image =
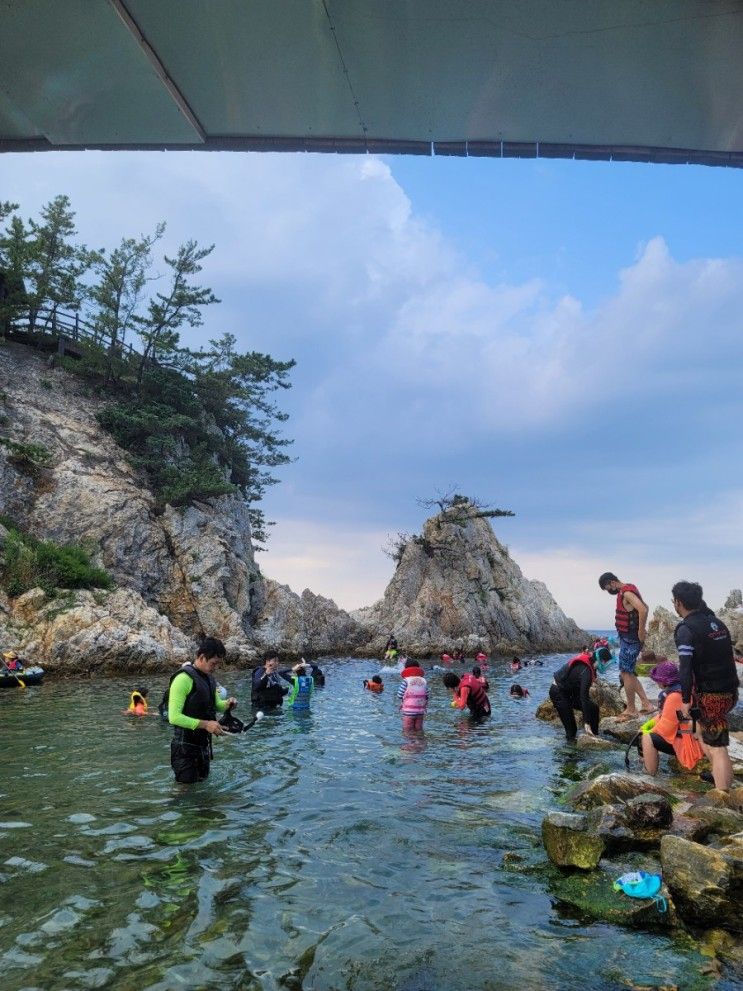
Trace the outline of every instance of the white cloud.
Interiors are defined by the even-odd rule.
[[[274,528],[267,553],[259,555],[259,563],[264,574],[298,591],[308,587],[315,593],[331,598],[342,608],[350,610],[369,605],[381,597],[394,571],[394,563],[381,552],[387,541],[389,533],[380,530],[346,527],[310,520],[284,519]]]

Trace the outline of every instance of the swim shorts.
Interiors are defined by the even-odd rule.
[[[721,693],[702,692],[697,695],[696,703],[700,711],[699,720],[702,732],[702,741],[710,747],[727,747],[729,743],[729,733],[727,715],[737,704],[738,696],[737,692]]]
[[[209,775],[210,761],[209,749],[173,740],[171,743],[171,766],[174,772],[176,781],[180,783],[192,784],[205,779]]]
[[[619,671],[623,673],[635,674],[636,665],[642,646],[640,640],[626,640],[620,636],[619,641],[620,646],[618,654]]]

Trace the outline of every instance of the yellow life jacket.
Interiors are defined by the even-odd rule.
[[[148,711],[148,705],[146,700],[138,690],[131,693],[128,711],[132,712],[136,711],[136,706],[139,704],[143,704],[145,715]]]

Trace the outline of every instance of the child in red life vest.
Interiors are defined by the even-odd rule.
[[[403,731],[422,731],[429,698],[429,692],[423,669],[414,663],[404,668],[401,674],[402,681],[397,693],[397,697],[400,703],[400,710],[402,717]]]
[[[477,719],[491,715],[491,708],[488,696],[481,684],[472,674],[466,673],[460,677],[452,672],[447,672],[443,677],[443,684],[453,692],[452,707],[460,709],[468,708],[473,717]]]

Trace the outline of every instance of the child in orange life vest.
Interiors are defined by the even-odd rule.
[[[429,692],[423,669],[417,665],[411,664],[404,668],[401,674],[402,681],[397,696],[400,703],[400,709],[404,731],[422,731],[429,698]]]
[[[704,756],[701,745],[692,732],[691,720],[680,720],[682,701],[681,679],[678,666],[665,658],[659,657],[649,676],[662,690],[658,700],[660,713],[657,717],[649,719],[642,728],[641,749],[646,772],[653,777],[657,773],[660,752],[675,757],[685,767],[691,771]]]
[[[141,688],[132,692],[130,698],[130,703],[128,709],[124,710],[125,714],[140,717],[148,715],[148,704],[147,702],[148,688]]]
[[[365,689],[374,693],[381,693],[384,689],[384,685],[380,675],[374,675],[371,679],[363,681],[363,686]]]

